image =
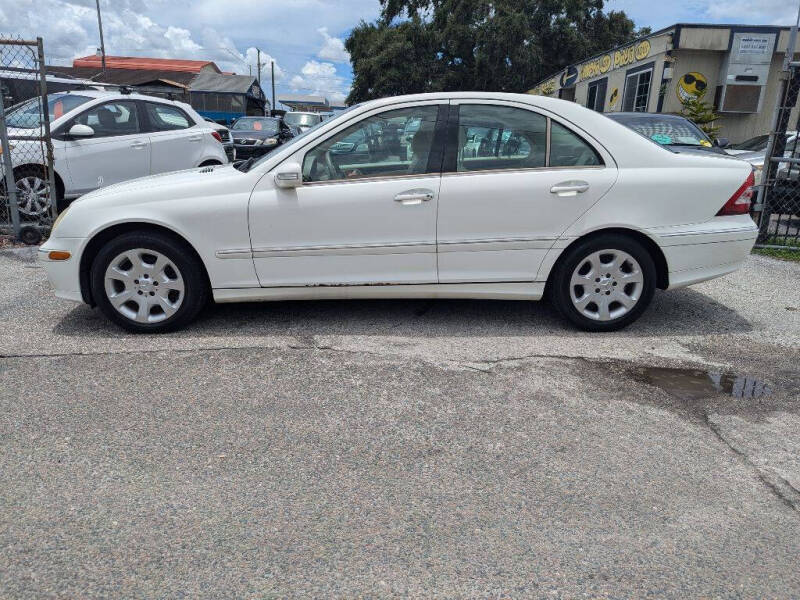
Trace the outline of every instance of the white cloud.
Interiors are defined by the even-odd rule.
[[[346,96],[344,79],[338,75],[335,67],[332,63],[309,60],[302,68],[300,74],[296,75],[290,80],[289,85],[292,91],[314,95],[322,95],[333,101],[342,102]]]
[[[783,0],[761,0],[756,10],[753,2],[742,0],[707,0],[702,3],[706,5],[704,11],[708,18],[717,22],[746,23],[777,25],[789,25],[795,22],[798,9],[797,4]]]
[[[342,39],[335,37],[329,35],[327,27],[322,27],[317,30],[323,37],[324,41],[323,47],[319,51],[317,55],[319,58],[341,63],[350,62],[350,55],[346,50]]]

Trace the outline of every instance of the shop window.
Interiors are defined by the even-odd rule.
[[[587,96],[587,107],[598,112],[604,112],[605,100],[607,85],[607,78],[589,84]]]
[[[627,112],[647,112],[652,79],[652,67],[645,70],[641,70],[637,72],[628,74],[626,78],[624,97],[623,110]]]

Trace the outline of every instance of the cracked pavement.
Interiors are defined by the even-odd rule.
[[[39,267],[24,255],[1,252],[0,260],[0,597],[477,597],[794,597],[800,595],[800,295],[800,265],[755,256],[736,274],[684,290],[659,292],[646,315],[630,329],[607,336],[571,330],[543,303],[438,300],[289,302],[211,307],[192,328],[167,336],[131,336],[116,329],[90,308],[55,300]],[[642,375],[648,367],[695,369],[757,378],[774,390],[767,397],[743,398],[720,393],[686,394],[677,386],[658,386]]]

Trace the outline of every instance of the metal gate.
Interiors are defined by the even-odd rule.
[[[39,234],[50,227],[57,214],[58,183],[53,166],[54,161],[50,127],[50,119],[58,116],[59,107],[48,102],[43,45],[42,39],[28,40],[0,37],[0,88],[2,95],[0,106],[0,202],[0,229],[13,232],[24,240],[35,241]]]
[[[759,201],[755,208],[760,208],[758,247],[800,250],[800,147],[798,143],[800,124],[800,114],[792,123],[791,112],[796,107],[800,90],[800,63],[792,61],[797,37],[796,26],[792,31],[785,60],[770,137],[765,156],[759,189]]]

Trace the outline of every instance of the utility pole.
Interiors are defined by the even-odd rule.
[[[257,48],[256,47],[257,53],[257,80],[260,87],[261,81],[261,62],[260,58],[261,50]]]
[[[101,54],[101,58],[102,72],[105,73],[106,69],[106,56],[104,44],[104,39],[103,35],[101,14],[100,9],[99,0],[96,0],[97,13],[99,30],[100,38]]]
[[[271,73],[272,95],[272,111],[276,110],[275,99],[275,69],[274,71],[275,64],[273,59],[271,62]]]

